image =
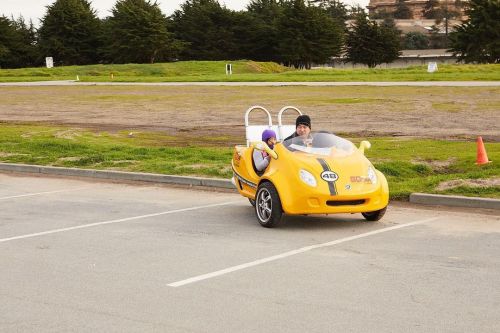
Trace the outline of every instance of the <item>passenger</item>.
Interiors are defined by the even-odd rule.
[[[254,149],[253,154],[253,160],[255,166],[258,171],[262,171],[269,165],[271,157],[266,151],[262,150]],[[273,149],[276,142],[276,134],[273,130],[267,129],[262,132],[262,141],[266,143],[269,147],[269,148]]]
[[[298,145],[305,146],[311,146],[312,142],[312,138],[310,134],[311,130],[311,118],[307,115],[299,115],[296,120],[296,131],[291,135],[283,141],[288,141],[288,145],[293,143]]]

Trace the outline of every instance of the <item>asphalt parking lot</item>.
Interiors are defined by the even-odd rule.
[[[0,173],[0,332],[362,332],[497,332],[500,319],[500,216],[482,211],[425,209],[392,204],[381,222],[365,222],[361,215],[309,216],[287,217],[281,228],[269,229],[259,227],[249,202],[235,193],[152,185],[103,182]]]

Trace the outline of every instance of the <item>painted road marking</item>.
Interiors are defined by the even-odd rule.
[[[433,221],[439,218],[436,217],[420,220],[413,222],[390,227],[368,232],[353,236],[343,238],[329,242],[308,246],[269,257],[250,262],[209,273],[193,277],[168,284],[171,287],[178,287],[204,280],[237,271],[269,262],[281,259],[320,248],[327,247],[366,237],[390,231]]]
[[[0,197],[0,200],[3,200],[17,198],[25,197],[42,195],[47,194],[60,193],[65,192],[76,191],[89,188],[89,186],[87,186],[83,187],[75,188],[71,189],[59,190],[42,192],[25,194],[12,196],[2,197]]]
[[[46,235],[81,229],[104,225],[124,222],[158,216],[201,209],[208,208],[223,206],[238,203],[235,201],[229,202],[214,204],[199,206],[167,211],[132,217],[100,222],[93,223],[71,227],[65,228],[55,229],[42,232],[35,233],[23,235],[0,239],[0,243],[16,240],[36,237]]]

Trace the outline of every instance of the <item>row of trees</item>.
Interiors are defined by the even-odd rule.
[[[385,62],[392,62],[399,54],[400,46],[399,33],[390,19],[380,24],[368,19],[365,11],[359,7],[349,8],[338,0],[251,0],[245,11],[233,11],[221,6],[217,0],[186,0],[172,16],[166,17],[155,2],[148,0],[117,0],[108,18],[99,19],[89,0],[56,0],[49,6],[38,30],[31,24],[26,24],[22,18],[15,20],[0,16],[0,67],[9,68],[41,65],[45,56],[54,56],[57,65],[78,65],[100,63],[148,63],[178,60],[224,60],[247,59],[263,61],[275,61],[286,65],[309,68],[311,64],[328,62],[331,57],[345,54],[348,60],[373,66]],[[461,34],[477,34],[498,23],[498,0],[471,0],[472,4],[482,8],[488,3],[490,12],[485,13],[480,9],[470,11],[471,21],[476,30],[470,28],[459,30]],[[491,41],[472,37],[468,39],[455,37],[456,50],[463,53],[472,44],[487,43]],[[498,61],[498,46],[488,47],[489,57],[482,57],[479,61]],[[487,13],[490,26],[484,26],[483,21]],[[349,19],[354,21],[348,29],[345,22]],[[490,35],[498,34],[499,29],[493,29]],[[470,58],[463,58],[469,61],[478,61]],[[498,37],[492,41],[498,43]]]
[[[41,29],[35,30],[32,24],[26,25],[22,19],[12,20],[2,17],[2,31],[8,31],[13,37],[0,43],[6,50],[3,57],[0,52],[0,67],[17,67],[40,64],[45,56],[53,56],[58,65],[78,65],[98,63],[148,63],[177,60],[223,60],[246,59],[265,61],[274,61],[290,66],[309,68],[314,63],[328,62],[330,58],[341,54],[343,45],[354,45],[346,42],[350,37],[345,24],[347,18],[364,18],[362,24],[367,24],[365,12],[359,8],[350,9],[337,0],[252,0],[245,11],[234,11],[220,5],[217,0],[186,0],[171,17],[166,17],[155,2],[147,0],[118,0],[112,9],[110,17],[100,20],[88,0],[57,0],[47,8],[47,12],[41,21]],[[26,53],[26,48],[30,48],[29,59],[18,55]],[[374,31],[378,38],[387,36]],[[376,24],[370,23],[370,27],[375,29]],[[376,40],[377,45],[386,41]],[[392,55],[397,57],[398,49]],[[369,64],[373,62],[370,56]]]

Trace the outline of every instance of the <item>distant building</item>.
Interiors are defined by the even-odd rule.
[[[395,12],[398,4],[400,0],[370,0],[368,7],[370,17],[376,17],[381,14],[387,13],[391,13]],[[429,1],[427,0],[407,0],[403,2],[409,9],[412,15],[412,19],[424,19],[423,11],[426,5]],[[464,6],[457,6],[458,3],[464,3],[469,1],[467,0],[462,0],[458,2],[455,0],[438,0],[439,4],[444,8],[447,8],[451,11],[457,12],[461,13],[462,17],[458,17],[459,20],[465,18],[464,13]]]
[[[428,36],[432,34],[439,36],[440,35],[444,37],[446,33],[447,28],[449,33],[455,31],[456,27],[462,23],[461,21],[453,19],[454,20],[448,20],[447,27],[445,21],[440,22],[439,24],[433,19],[395,19],[394,23],[396,27],[401,33],[403,36],[411,32],[418,32]],[[354,20],[347,20],[346,23],[348,29],[352,29],[352,27],[355,22]],[[374,19],[379,24],[383,23],[384,19]]]
[[[428,34],[432,32],[443,34],[445,33],[445,23],[443,22],[436,24],[436,21],[433,19],[407,19],[405,20],[402,19],[398,20],[394,20],[397,29],[401,31],[402,34],[406,34],[410,32],[419,32],[424,34]],[[461,24],[461,21],[455,20],[449,20],[448,23],[450,32],[454,30],[455,27]],[[384,21],[380,19],[381,20],[376,20],[379,24]]]
[[[438,64],[455,64],[459,61],[452,53],[445,49],[428,49],[424,50],[402,50],[400,57],[391,63],[384,63],[376,66],[376,68],[406,68],[412,66],[420,66],[427,65],[431,62],[434,62]],[[344,69],[363,68],[368,68],[368,66],[363,64],[354,64],[346,61],[345,54],[338,57],[332,57],[328,63],[313,66],[313,69],[344,68]]]

